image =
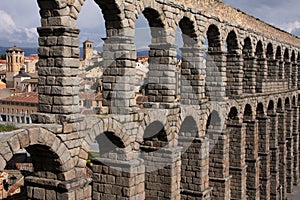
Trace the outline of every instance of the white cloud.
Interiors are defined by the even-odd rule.
[[[16,29],[16,25],[15,23],[9,14],[2,10],[0,10],[0,29],[1,33],[13,33]]]
[[[291,22],[287,24],[285,29],[289,32],[292,32],[296,29],[300,28],[300,21],[293,21],[295,22]]]
[[[37,28],[30,28],[17,26],[15,22],[11,16],[6,12],[2,10],[0,10],[0,33],[1,37],[0,42],[0,46],[9,46],[16,45],[25,47],[34,45],[35,47],[37,44],[38,39],[38,35],[36,29]]]

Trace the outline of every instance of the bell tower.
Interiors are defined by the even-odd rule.
[[[83,44],[83,49],[84,53],[83,57],[84,55],[84,60],[87,60],[92,59],[93,55],[93,42],[88,40],[86,40]]]
[[[7,88],[13,88],[14,86],[14,82],[13,77],[17,75],[19,73],[20,69],[24,64],[24,50],[21,50],[15,46],[11,48],[6,50],[6,64],[7,62],[6,69],[6,82]]]

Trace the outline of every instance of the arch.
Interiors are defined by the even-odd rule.
[[[125,145],[121,138],[117,136],[114,132],[105,132],[103,133],[98,135],[95,139],[97,142],[99,146],[99,152],[101,157],[104,157],[105,154],[112,153],[117,149],[124,149],[125,147]]]
[[[216,25],[212,24],[208,27],[207,33],[208,49],[205,55],[206,57],[206,80],[205,84],[206,88],[205,87],[206,96],[210,99],[217,99],[221,97],[225,96],[225,91],[226,89],[222,77],[226,76],[224,67],[222,64],[224,62],[222,59],[221,44],[221,37],[219,29]],[[217,86],[216,83],[215,85],[216,81],[220,82]],[[222,89],[219,88],[221,87]]]
[[[288,97],[286,97],[285,102],[285,110],[292,108],[291,107],[290,98]]]
[[[291,57],[291,69],[292,67],[291,72],[291,85],[293,89],[297,89],[298,75],[298,67],[297,63],[295,50],[292,50]]]
[[[276,50],[276,54],[275,57],[277,60],[281,60],[282,58],[282,51],[280,46],[277,46]]]
[[[45,129],[41,128],[31,128],[23,130],[19,130],[8,133],[9,134],[1,144],[0,153],[1,166],[0,167],[2,171],[6,164],[13,156],[17,152],[22,149],[26,149],[30,154],[32,158],[33,165],[35,172],[43,172],[47,171],[53,175],[50,176],[55,176],[59,180],[68,180],[74,178],[66,176],[66,173],[71,170],[72,170],[75,165],[74,161],[70,154],[68,149],[65,145],[56,135],[49,131]],[[47,176],[47,174],[40,173],[40,176]]]
[[[292,101],[292,106],[296,106],[297,105],[296,102],[296,98],[297,97],[293,96]]]
[[[201,89],[199,85],[202,84],[192,84],[192,82],[196,81],[194,77],[199,75],[198,64],[202,59],[200,54],[200,50],[198,45],[196,30],[196,23],[189,18],[185,16],[179,21],[176,33],[177,33],[175,43],[178,47],[180,42],[177,42],[182,39],[183,47],[179,49],[181,54],[181,61],[179,56],[177,54],[176,77],[176,90],[177,88],[176,96],[180,97],[181,102],[184,104],[189,104],[197,105],[199,100],[198,98],[198,94]],[[178,35],[179,32],[182,35]],[[197,81],[202,81],[198,79]]]
[[[234,98],[232,97],[241,93],[242,93],[243,88],[243,83],[240,82],[243,81],[243,70],[241,60],[241,53],[239,49],[238,41],[237,36],[234,30],[231,30],[227,36],[226,41],[227,48],[226,63],[226,76],[227,80],[226,91],[226,96]],[[235,77],[238,76],[237,78]]]
[[[248,37],[244,39],[244,44],[242,52],[243,56],[243,89],[244,93],[255,93],[256,77],[255,79],[256,74],[256,70],[254,69],[258,66],[256,66],[256,62],[254,61],[253,52],[252,42],[250,38]]]
[[[206,129],[214,129],[218,128],[218,130],[221,125],[221,119],[218,112],[214,110],[213,110],[209,116],[207,120]]]
[[[229,114],[228,112],[227,121],[230,122],[238,122],[239,120],[238,111],[236,107],[231,107],[230,110]]]
[[[292,50],[291,58],[291,62],[296,62],[296,57],[295,50]]]
[[[196,184],[192,181],[193,179],[193,174],[189,173],[191,170],[191,168],[193,172],[197,166],[194,161],[198,160],[196,161],[198,162],[202,159],[197,156],[197,153],[202,146],[200,142],[203,142],[196,137],[198,129],[196,120],[191,116],[187,116],[183,121],[180,128],[179,133],[178,144],[181,148],[182,146],[181,155],[181,171],[180,175],[181,175],[180,185],[181,193],[185,193],[185,191],[188,191],[193,189],[193,188]],[[190,155],[194,155],[197,157],[192,156]]]
[[[289,50],[288,48],[285,48],[284,55],[284,60],[285,62],[289,62],[290,61]]]
[[[266,57],[269,59],[273,59],[274,57],[273,45],[270,43],[268,43],[267,48]]]
[[[276,58],[276,62],[277,61],[279,66],[278,67],[278,77],[279,79],[283,79],[284,77],[284,67],[282,61],[283,56],[282,55],[282,51],[281,46],[277,46],[275,58]]]
[[[265,115],[264,112],[264,107],[263,103],[258,103],[256,110],[256,117],[263,117]]]
[[[194,138],[195,137],[199,134],[196,133],[199,131],[198,128],[197,123],[194,118],[195,117],[189,116],[187,116],[183,121],[181,124],[179,131],[179,136],[185,136]],[[184,134],[186,133],[190,133],[188,135]]]
[[[280,97],[277,102],[277,112],[278,112],[283,110],[282,100]]]
[[[164,37],[165,34],[164,31],[162,31],[164,27],[165,26],[161,17],[161,14],[156,10],[152,8],[148,7],[146,7],[142,12],[143,14],[147,20],[151,31],[152,41],[153,43],[157,43],[156,39],[159,37]]]
[[[208,45],[208,52],[215,51],[220,51],[221,49],[221,44],[220,33],[219,29],[216,25],[212,24],[208,27],[207,33]]]
[[[259,40],[257,43],[256,47],[255,54],[257,57],[258,58],[264,58],[264,54],[263,45],[262,41]]]
[[[252,43],[250,37],[248,37],[244,39],[243,54],[244,57],[247,57],[252,56],[253,52],[253,50]]]
[[[233,51],[239,49],[238,43],[237,36],[235,32],[236,31],[231,30],[233,31],[230,31],[226,39],[227,48],[227,52],[230,53],[235,53],[235,51]]]
[[[274,114],[275,112],[275,108],[274,101],[272,100],[270,100],[268,104],[268,106],[267,111],[268,115]]]
[[[197,42],[197,35],[195,30],[196,30],[195,26],[195,22],[193,21],[187,17],[183,17],[179,22],[179,26],[182,32],[182,36],[184,44],[184,46],[192,46],[196,44]]]
[[[265,55],[263,47],[263,43],[259,40],[257,43],[255,53],[256,58],[257,56],[257,63],[256,80],[256,92],[262,92],[262,86],[263,82],[266,78],[266,74],[267,68],[265,60]]]
[[[274,51],[273,46],[270,42],[267,46],[267,50],[266,54],[267,60],[267,75],[268,79],[276,79],[277,74],[276,71],[276,67],[274,61]]]
[[[244,120],[251,120],[253,116],[253,113],[252,108],[250,104],[246,104],[245,108],[244,109]]]

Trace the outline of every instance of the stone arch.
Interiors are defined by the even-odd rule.
[[[261,102],[257,104],[256,113],[256,117],[261,117],[265,116],[264,107],[263,102],[262,104]]]
[[[286,97],[285,100],[284,109],[286,110],[291,108],[291,104],[290,97]]]
[[[183,42],[183,46],[184,47],[180,48],[181,54],[181,66],[179,60],[177,60],[178,65],[176,66],[177,70],[176,75],[176,82],[179,86],[180,83],[180,89],[178,89],[180,94],[180,100],[182,104],[189,105],[198,105],[200,95],[203,95],[205,89],[199,85],[204,84],[204,80],[198,77],[202,73],[199,69],[203,62],[203,51],[198,44],[198,39],[196,31],[196,21],[192,20],[192,16],[189,17],[185,16],[179,21],[177,29],[181,31],[181,37]],[[193,82],[198,82],[198,84],[194,84]],[[180,70],[181,74],[178,73]]]
[[[244,93],[255,93],[256,77],[255,79],[256,71],[256,63],[254,59],[254,55],[252,42],[250,37],[246,37],[244,40],[244,45],[242,50],[243,60],[243,89]]]
[[[275,57],[275,58],[278,63],[278,77],[279,79],[283,79],[284,77],[284,70],[283,59],[281,46],[277,46]]]
[[[274,57],[274,52],[272,43],[268,43],[267,45],[266,54],[267,59],[273,59]]]
[[[224,61],[222,56],[224,52],[221,52],[221,35],[219,29],[215,24],[211,24],[208,28],[206,33],[208,45],[208,49],[206,55],[206,96],[211,100],[219,100],[225,96],[225,89],[226,91],[225,84],[223,78],[226,74],[226,69],[222,64]],[[220,83],[217,86],[216,82]],[[219,88],[221,87],[222,89]]]
[[[296,97],[294,95],[292,98],[292,106],[297,106]]]
[[[221,196],[230,197],[230,191],[228,190],[224,191],[220,188],[226,188],[230,187],[228,181],[226,181],[229,176],[229,165],[228,167],[229,160],[228,141],[228,137],[222,128],[222,120],[220,114],[214,109],[210,114],[207,120],[206,127],[206,135],[209,139],[209,179],[209,186],[213,188],[211,195],[213,199],[218,198]],[[219,180],[224,180],[221,184]]]
[[[226,66],[227,64],[226,71],[227,84],[226,87],[226,96],[231,97],[235,96],[241,93],[242,88],[239,87],[244,83],[242,83],[243,75],[243,69],[239,59],[241,59],[241,53],[239,49],[239,44],[237,36],[234,30],[233,30],[228,33],[226,40],[227,51],[226,60]],[[238,76],[237,78],[235,77]]]
[[[99,157],[103,157],[110,158],[108,153],[114,153],[118,151],[119,158],[112,158],[121,160],[127,159],[128,153],[132,149],[130,145],[132,142],[130,138],[131,136],[127,135],[125,131],[123,131],[122,126],[116,119],[108,118],[104,118],[100,120],[96,120],[95,124],[93,124],[91,129],[87,133],[87,134],[82,143],[79,156],[80,163],[82,163],[82,168],[84,163],[86,163],[92,143],[97,142],[99,150],[103,149],[105,154],[101,154],[104,152],[100,152]]]
[[[221,35],[218,26],[214,24],[210,24],[208,28],[206,33],[208,42],[208,52],[220,51],[221,49]]]
[[[185,16],[178,22],[180,23],[178,23],[180,30],[181,28],[182,34],[184,45],[184,47],[191,47],[197,44],[198,37],[197,37],[195,24],[196,22]]]
[[[293,89],[297,89],[298,75],[298,67],[297,63],[296,54],[295,50],[292,50],[291,57],[291,83],[293,85],[291,85]]]
[[[252,110],[252,108],[250,104],[246,104],[245,108],[244,109],[244,113],[243,117],[244,115],[244,120],[249,120],[253,119],[254,114]]]
[[[45,129],[41,128],[31,128],[24,130],[19,130],[8,133],[6,140],[6,142],[2,143],[0,150],[1,169],[3,169],[8,161],[12,158],[15,153],[21,149],[25,149],[29,152],[31,156],[33,161],[33,166],[35,171],[40,176],[47,178],[47,173],[41,173],[47,171],[48,171],[50,176],[62,181],[67,180],[74,178],[66,175],[75,165],[74,161],[69,152],[69,150],[62,141],[58,138],[51,132]]]
[[[257,58],[257,63],[256,80],[256,92],[262,92],[262,84],[265,79],[266,79],[267,67],[266,59],[265,55],[264,48],[263,44],[261,40],[259,40],[256,45],[255,54],[255,55]]]
[[[165,26],[164,14],[160,9],[159,7],[152,5],[148,5],[144,7],[143,6],[139,13],[136,13],[136,17],[134,20],[134,21],[142,14],[143,14],[145,18],[146,18],[151,31],[152,40],[152,44],[158,44],[161,42],[165,42],[166,36],[165,30]],[[151,2],[153,1],[148,1]]]
[[[197,160],[194,156],[200,152],[202,147],[203,140],[198,137],[198,135],[197,131],[199,131],[197,125],[196,119],[192,116],[186,116],[181,124],[181,126],[179,132],[178,144],[181,148],[182,146],[181,155],[181,178],[180,182],[181,196],[189,196],[187,192],[193,190],[193,188],[197,188],[201,186],[196,182],[192,181],[194,176],[192,172],[196,171],[197,169],[197,163],[196,165],[194,161],[196,161],[201,162],[201,158],[197,156]],[[198,169],[198,171],[202,171],[202,169]]]
[[[232,177],[230,185],[231,193],[231,198],[238,199],[246,199],[246,184],[241,184],[246,181],[246,174],[247,174],[245,166],[245,149],[246,143],[245,136],[246,138],[245,128],[245,124],[241,123],[239,117],[239,113],[236,107],[231,107],[226,122],[227,137],[229,138],[229,166],[230,164],[229,172]]]
[[[239,121],[239,113],[237,108],[235,107],[231,107],[229,112],[227,116],[227,122],[232,123],[238,123]]]
[[[161,124],[162,124],[164,129],[161,131],[164,131],[164,134],[166,134],[166,138],[168,143],[172,142],[175,138],[175,133],[171,131],[170,125],[167,118],[168,114],[168,111],[166,110],[156,110],[148,112],[140,126],[141,127],[139,132],[138,133],[137,137],[137,141],[143,141],[144,133],[147,128],[148,127],[155,122]]]
[[[275,112],[275,104],[273,100],[270,100],[268,104],[267,111],[268,115],[274,114]]]
[[[277,103],[277,109],[276,107],[277,112],[280,111],[282,111],[284,107],[283,108],[282,99],[280,98],[278,98]]]
[[[274,64],[274,48],[272,43],[268,43],[266,51],[267,65],[267,78],[270,79],[275,79],[276,77],[276,70]]]
[[[289,88],[290,88],[292,83],[291,82],[291,63],[290,52],[288,48],[285,48],[284,53],[284,63],[285,75],[285,79],[288,83]]]

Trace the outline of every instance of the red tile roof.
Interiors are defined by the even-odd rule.
[[[26,93],[23,93],[12,96],[5,98],[0,99],[0,101],[12,102],[16,102],[31,103],[38,103],[38,93],[36,92],[30,92]]]

